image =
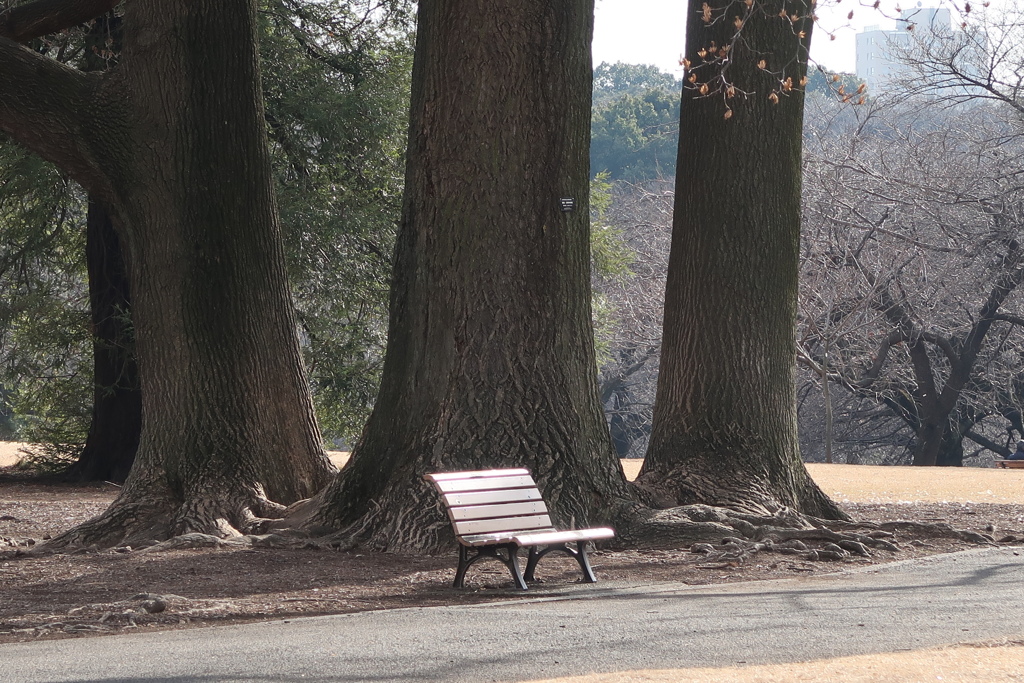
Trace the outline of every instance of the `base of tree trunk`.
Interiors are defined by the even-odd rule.
[[[247,491],[237,491],[231,495],[215,494],[194,497],[184,502],[166,494],[154,496],[152,487],[137,487],[133,490],[146,493],[139,495],[127,490],[102,514],[48,541],[39,548],[40,552],[67,552],[85,549],[100,549],[116,547],[140,548],[195,534],[223,539],[238,538],[252,534],[261,534],[277,518],[282,516],[287,508],[266,498],[258,485]]]
[[[889,522],[880,524],[845,520],[825,520],[782,509],[772,515],[752,515],[706,505],[689,505],[662,510],[638,508],[616,528],[618,536],[607,545],[620,548],[659,549],[674,549],[689,547],[692,552],[706,554],[708,563],[718,563],[722,566],[739,566],[760,552],[773,552],[797,557],[806,561],[840,561],[853,555],[868,556],[876,550],[898,553],[901,549],[894,539],[894,531],[909,533],[915,537],[950,538],[985,545],[996,544],[991,536],[953,528],[946,524],[926,524],[914,522]]]
[[[849,520],[845,512],[807,477],[804,485],[795,487],[797,500],[787,501],[766,474],[739,469],[727,471],[720,467],[689,467],[681,465],[667,471],[651,470],[643,471],[633,484],[640,500],[654,509],[667,509],[682,505],[700,504],[726,509],[737,513],[764,516],[773,516],[794,509],[796,513],[824,519]],[[789,482],[782,492],[792,491]]]
[[[385,508],[378,508],[345,529],[332,530],[312,524],[319,506],[315,497],[284,508],[254,493],[237,499],[233,505],[214,504],[212,499],[198,499],[186,505],[178,503],[175,515],[166,512],[173,507],[167,499],[132,500],[124,495],[101,515],[31,550],[32,555],[113,548],[143,552],[206,547],[326,548],[348,550],[355,548],[389,552],[450,553],[456,542],[447,519],[427,512],[419,522],[424,525],[414,544],[410,537],[388,537],[378,518]],[[687,549],[707,556],[707,563],[734,567],[765,551],[784,554],[808,561],[844,560],[853,555],[867,556],[874,551],[898,552],[901,548],[893,540],[896,531],[918,538],[952,538],[985,545],[996,543],[992,537],[939,524],[909,522],[866,523],[847,520],[825,520],[781,507],[771,514],[755,514],[701,504],[654,509],[630,500],[618,499],[607,507],[617,533],[615,539],[601,545],[615,549]]]

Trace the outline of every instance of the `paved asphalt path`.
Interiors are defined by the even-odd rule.
[[[67,681],[518,681],[555,676],[637,669],[789,662],[858,654],[895,651],[1024,634],[1024,550],[1003,548],[969,552],[891,564],[865,571],[817,577],[697,587],[606,584],[571,586],[561,595],[473,606],[392,610],[234,626],[0,645],[0,678],[4,683]]]

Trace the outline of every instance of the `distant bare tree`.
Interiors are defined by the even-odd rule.
[[[991,101],[1007,105],[1019,113],[1024,114],[1024,24],[1024,8],[1015,3],[1002,3],[999,9],[987,8],[976,12],[968,2],[959,13],[960,25],[949,29],[937,26],[917,27],[910,25],[912,37],[906,44],[892,47],[892,56],[906,67],[903,71],[906,75],[897,82],[898,89],[904,96],[923,95],[948,105]]]
[[[858,398],[874,400],[911,429],[914,465],[962,465],[964,436],[987,450],[1006,455],[1006,439],[1021,431],[1019,367],[1024,356],[1024,303],[1016,291],[1024,278],[1024,164],[1020,163],[1024,140],[1016,113],[1004,105],[945,111],[933,104],[912,109],[884,102],[852,113],[819,110],[807,137],[799,359],[807,369]],[[823,396],[826,424],[830,407],[828,389]]]
[[[594,288],[609,311],[611,320],[605,336],[605,359],[600,370],[600,390],[614,445],[620,457],[643,457],[650,429],[660,348],[665,279],[671,235],[673,181],[660,179],[642,184],[616,183],[611,207],[607,219],[619,232],[620,238],[633,254],[625,276],[595,279]]]

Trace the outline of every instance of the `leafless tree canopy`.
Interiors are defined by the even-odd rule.
[[[1020,433],[1019,383],[1021,304],[1015,290],[1024,276],[1021,248],[1022,204],[1020,155],[1022,130],[1015,111],[1005,106],[977,106],[959,109],[942,108],[943,101],[933,100],[917,107],[885,101],[851,112],[820,105],[806,135],[804,260],[800,360],[806,367],[857,397],[883,404],[913,432],[914,462],[956,464],[962,460],[961,441],[965,435],[983,448],[1004,452],[1009,429]]]
[[[657,180],[641,184],[617,183],[608,220],[620,231],[620,236],[632,257],[626,273],[615,277],[595,277],[594,288],[611,320],[604,336],[605,358],[600,375],[601,398],[607,414],[614,444],[620,457],[643,457],[650,430],[661,341],[664,288],[671,237],[673,190],[672,180]]]

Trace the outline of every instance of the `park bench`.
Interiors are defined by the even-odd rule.
[[[1020,469],[1024,469],[1024,460],[997,460],[996,463],[998,467],[1003,468]]]
[[[470,471],[428,474],[424,478],[433,484],[441,495],[459,544],[459,560],[454,586],[462,589],[468,568],[480,559],[493,557],[507,566],[519,590],[527,590],[527,581],[535,581],[535,567],[544,556],[553,551],[563,552],[575,558],[581,569],[584,581],[592,583],[596,581],[586,553],[586,544],[591,541],[614,537],[614,529],[596,528],[559,531],[553,527],[546,505],[530,472],[525,469],[497,469],[482,471]],[[525,573],[520,572],[517,556],[521,547],[529,547],[529,553]],[[575,544],[575,550],[568,545]]]

